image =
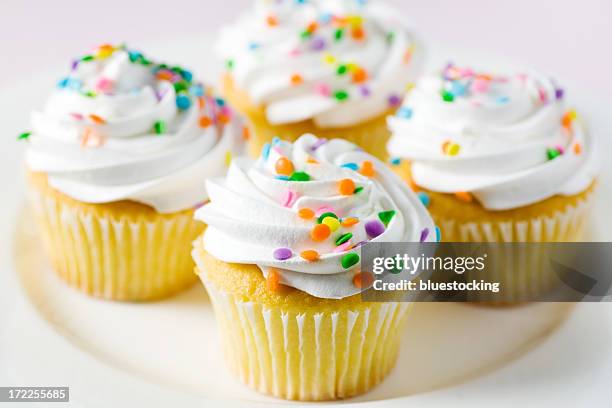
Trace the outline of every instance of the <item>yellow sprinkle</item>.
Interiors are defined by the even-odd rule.
[[[415,84],[412,82],[411,82],[407,84],[405,90],[406,88],[406,92],[410,92],[411,91],[415,88]]]
[[[323,57],[323,61],[328,64],[332,65],[336,63],[337,60],[336,59],[332,54],[328,53],[326,53]]]
[[[230,164],[232,159],[232,155],[230,151],[227,151],[225,155],[225,164],[228,168]]]
[[[322,220],[322,224],[327,225],[330,229],[333,232],[337,230],[340,226],[340,221],[336,218],[329,216],[327,217],[326,217]]]

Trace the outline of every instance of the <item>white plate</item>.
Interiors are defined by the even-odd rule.
[[[21,173],[21,146],[13,139],[27,124],[29,110],[40,105],[63,70],[57,66],[27,82],[0,93],[0,105],[3,115],[0,172],[4,188],[0,204],[2,271],[0,278],[0,385],[67,385],[71,387],[71,400],[79,406],[200,406],[211,399],[242,405],[280,403],[275,400],[253,393],[233,379],[225,369],[219,349],[211,308],[200,285],[168,301],[146,304],[121,304],[90,299],[66,287],[49,271],[27,212],[21,211],[23,186],[16,176]],[[418,304],[408,328],[397,368],[381,386],[349,402],[369,402],[368,406],[438,406],[442,405],[465,406],[567,406],[605,404],[611,394],[608,385],[612,380],[612,307],[608,304],[580,304],[562,328],[547,337],[568,312],[571,306],[555,304],[532,305],[508,309],[492,309],[450,304]],[[204,37],[147,47],[150,53],[197,68],[207,67],[211,54]],[[580,89],[569,83],[570,95],[587,118],[594,132],[607,132],[605,105],[596,96],[580,94]],[[599,221],[592,232],[596,240],[610,240],[611,222],[603,206],[612,196],[612,186],[608,181],[611,163],[607,163],[596,211]],[[439,62],[448,54],[470,62],[477,53],[457,52],[445,53],[439,49],[431,54],[431,61]],[[503,59],[486,56],[486,62],[496,66]],[[200,69],[202,74],[215,77],[213,72]],[[10,247],[16,252],[6,256]]]

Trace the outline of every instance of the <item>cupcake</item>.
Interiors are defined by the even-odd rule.
[[[445,242],[570,242],[584,239],[585,226],[592,202],[599,160],[597,153],[596,138],[590,135],[575,111],[566,107],[564,90],[548,77],[535,73],[501,75],[479,72],[449,64],[442,71],[423,77],[406,97],[401,108],[388,122],[393,134],[388,147],[395,168],[419,193],[442,232]],[[505,282],[511,299],[518,299],[525,295],[536,295],[548,289],[553,279],[549,276],[542,276],[527,264],[529,256],[492,269],[498,281]]]
[[[205,227],[193,219],[194,208],[208,199],[203,179],[224,174],[232,154],[241,151],[243,126],[221,99],[213,97],[208,89],[193,79],[191,72],[177,66],[154,62],[139,52],[122,46],[103,45],[72,63],[70,73],[59,82],[42,110],[32,114],[30,130],[19,137],[28,141],[27,162],[30,196],[46,249],[55,270],[66,282],[88,294],[108,299],[137,301],[165,297],[197,282],[190,253],[192,242]]]
[[[212,300],[230,369],[249,386],[260,392],[282,398],[303,401],[345,398],[366,392],[386,376],[395,364],[403,325],[409,303],[396,301],[365,302],[359,292],[371,286],[373,275],[360,271],[360,246],[367,241],[435,241],[434,225],[426,210],[415,196],[387,166],[348,141],[319,139],[312,135],[303,135],[294,144],[275,139],[255,162],[244,157],[233,161],[226,178],[209,180],[207,186],[211,201],[196,212],[196,218],[209,225],[204,234],[195,241],[193,253],[199,274]]]
[[[304,133],[314,133],[321,137],[347,139],[380,158],[386,157],[385,145],[390,135],[384,118],[399,106],[404,88],[414,80],[422,64],[422,48],[400,14],[378,3],[355,0],[269,1],[255,1],[254,9],[223,31],[218,46],[219,52],[225,59],[227,68],[223,80],[223,91],[228,100],[249,119],[253,130],[249,151],[257,157],[263,145],[278,135],[293,142]]]

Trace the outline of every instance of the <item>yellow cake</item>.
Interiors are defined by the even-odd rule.
[[[265,5],[258,3],[251,12],[223,31],[218,48],[226,61],[227,70],[222,81],[224,95],[251,123],[250,154],[256,158],[263,146],[277,136],[293,141],[303,134],[311,133],[326,138],[342,138],[356,144],[383,160],[386,156],[385,146],[390,135],[384,118],[398,108],[401,93],[419,74],[422,62],[422,49],[415,36],[396,12],[379,3],[353,6],[341,5],[346,9],[338,9],[336,4],[293,4],[269,2]]]
[[[211,201],[196,211],[196,218],[209,225],[202,237],[195,241],[193,253],[199,275],[211,298],[221,333],[221,341],[231,370],[246,384],[257,391],[281,398],[304,401],[336,400],[364,393],[383,380],[395,364],[404,324],[411,303],[401,301],[400,293],[386,292],[364,301],[360,293],[372,285],[373,275],[360,269],[361,244],[370,241],[434,241],[433,235],[423,236],[423,230],[434,231],[433,222],[420,202],[383,163],[344,140],[334,139],[327,141],[306,134],[292,144],[279,139],[254,163],[244,159],[233,160],[225,180],[208,180],[207,187]],[[360,168],[341,167],[341,159],[354,159]]]
[[[126,47],[103,44],[75,61],[68,76],[62,79],[42,110],[32,114],[32,130],[21,135],[28,143],[26,158],[30,201],[53,268],[68,284],[90,295],[112,300],[141,301],[167,297],[197,282],[190,253],[192,242],[205,227],[193,219],[194,208],[207,200],[203,179],[224,174],[232,154],[241,151],[243,126],[221,99],[215,97],[184,68],[154,63],[138,51]]]

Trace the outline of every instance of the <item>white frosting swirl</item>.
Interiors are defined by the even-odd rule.
[[[281,283],[295,287],[317,297],[326,298],[342,298],[361,292],[352,282],[359,264],[343,265],[342,260],[350,253],[359,254],[359,245],[365,242],[425,241],[434,242],[437,234],[432,220],[419,200],[394,173],[381,162],[345,140],[336,139],[329,141],[305,134],[293,144],[276,139],[256,162],[243,158],[233,161],[226,178],[207,180],[210,202],[196,211],[196,218],[209,224],[204,236],[205,249],[215,257],[226,262],[258,265],[266,276],[270,268],[275,268],[280,275]],[[320,213],[333,212],[344,224],[323,241],[315,241],[311,235],[314,227],[325,222]],[[277,174],[277,163],[288,158],[293,164],[295,172],[305,178],[304,173],[308,174],[309,181],[293,181]],[[356,193],[347,194],[338,189],[343,180],[354,183]],[[371,178],[361,174],[356,167],[367,168],[368,162],[374,165],[375,173]],[[300,255],[307,250],[314,250],[321,256],[315,261],[307,261]],[[381,222],[381,212],[395,211],[385,228]],[[312,219],[299,216],[302,209],[310,209],[316,214]],[[349,226],[343,222],[350,218],[356,218],[359,223]],[[275,251],[283,247],[290,253],[279,257]],[[338,245],[339,239],[349,233],[347,243]],[[366,225],[379,227],[376,235]]]
[[[574,111],[565,109],[564,91],[556,86],[552,80],[536,73],[507,76],[496,76],[477,73],[472,70],[449,65],[442,72],[423,77],[405,99],[403,106],[388,121],[393,134],[388,146],[390,155],[409,159],[412,164],[412,176],[417,185],[433,191],[445,193],[469,192],[488,210],[504,210],[526,206],[556,195],[575,195],[589,188],[597,173],[599,164],[595,137],[589,135]]]
[[[43,111],[32,113],[33,130],[27,154],[27,164],[32,171],[45,172],[52,187],[78,200],[89,203],[105,203],[123,200],[132,200],[150,205],[161,214],[191,208],[207,199],[203,178],[222,175],[226,170],[226,162],[232,154],[241,152],[242,124],[223,103],[205,92],[202,86],[192,82],[191,73],[179,67],[168,68],[151,62],[139,53],[120,47],[103,45],[93,54],[76,61],[69,76],[60,82],[57,90],[50,97]]]
[[[265,105],[268,119],[273,124],[292,123],[312,118],[319,127],[346,127],[371,119],[399,106],[401,90],[420,73],[422,62],[422,48],[400,14],[378,3],[355,0],[310,0],[306,1],[284,0],[258,0],[252,12],[224,30],[218,47],[219,51],[227,60],[236,85],[248,93],[255,103]]]

